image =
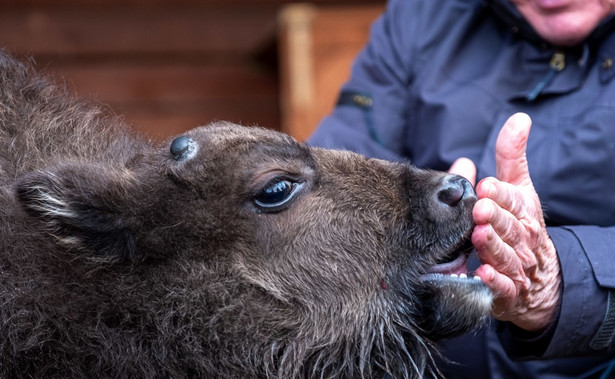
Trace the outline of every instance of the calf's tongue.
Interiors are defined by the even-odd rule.
[[[467,276],[468,271],[466,263],[467,256],[462,252],[457,258],[452,261],[435,265],[430,267],[427,272],[431,274],[436,273],[447,275],[455,274],[456,275],[466,274]]]

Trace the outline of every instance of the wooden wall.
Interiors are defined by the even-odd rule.
[[[280,101],[277,34],[277,18],[282,6],[290,2],[281,0],[49,0],[5,0],[0,3],[0,46],[20,56],[33,56],[39,67],[48,72],[61,75],[77,94],[109,105],[114,112],[124,115],[127,121],[154,138],[162,138],[214,120],[227,120],[249,125],[258,124],[280,130]],[[383,4],[384,0],[322,0],[312,2],[320,6],[339,5]]]
[[[292,4],[286,6],[280,15],[279,32],[281,107],[281,130],[300,140],[305,140],[310,136],[322,118],[330,114],[337,101],[342,84],[348,80],[352,63],[368,39],[371,24],[384,10],[384,4],[373,4],[346,6],[316,6],[312,4]]]

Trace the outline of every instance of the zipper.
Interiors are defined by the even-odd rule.
[[[531,92],[525,97],[528,102],[534,101],[541,93],[552,81],[557,73],[561,71],[565,68],[565,54],[560,51],[554,53],[550,61],[549,66],[550,67],[549,71],[543,79],[539,82],[537,84]]]

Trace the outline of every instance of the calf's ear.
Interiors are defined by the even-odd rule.
[[[133,232],[131,228],[130,200],[134,195],[135,180],[130,171],[111,168],[101,165],[68,164],[41,171],[33,172],[25,175],[17,180],[14,187],[16,197],[25,211],[40,222],[42,227],[59,243],[68,248],[86,252],[98,257],[122,261],[135,259],[135,244]]]

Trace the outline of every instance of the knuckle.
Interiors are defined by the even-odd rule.
[[[542,234],[543,228],[540,222],[534,218],[530,218],[532,219],[525,219],[521,220],[522,223],[525,229],[528,231],[529,235],[534,236],[538,236]]]
[[[520,235],[517,228],[508,226],[510,227],[503,228],[501,233],[500,234],[502,240],[507,241],[511,243],[519,242],[520,240]]]

